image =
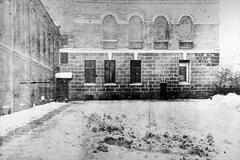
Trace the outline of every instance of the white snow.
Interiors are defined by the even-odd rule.
[[[240,110],[240,95],[237,95],[233,93],[229,93],[229,94],[225,96],[223,95],[216,95],[212,97],[212,103],[210,103],[216,107],[218,106],[219,107],[226,107],[238,110],[239,112]]]
[[[25,110],[13,113],[14,114],[5,115],[0,117],[0,136],[4,136],[7,135],[8,132],[12,131],[17,128],[22,127],[29,123],[42,117],[52,111],[57,109],[66,104],[67,103],[58,103],[52,102],[54,103],[50,103],[38,106]]]
[[[72,72],[60,72],[62,73],[57,73],[56,72],[55,77],[60,79],[61,78],[72,79],[73,77],[73,76]]]

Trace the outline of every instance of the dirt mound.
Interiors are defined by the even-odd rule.
[[[126,118],[118,117],[113,117],[109,115],[104,115],[102,116],[93,114],[89,116],[86,116],[88,120],[88,126],[93,133],[98,133],[105,132],[104,136],[95,143],[98,145],[93,147],[93,153],[100,152],[105,152],[109,150],[108,146],[117,146],[132,150],[143,151],[159,152],[168,154],[171,153],[182,155],[193,155],[201,157],[213,157],[216,152],[214,146],[214,138],[210,133],[201,139],[197,139],[196,137],[190,135],[180,134],[172,134],[167,131],[163,133],[157,132],[148,132],[142,137],[136,136],[133,127],[129,125]]]

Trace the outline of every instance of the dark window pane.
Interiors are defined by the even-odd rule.
[[[96,83],[96,61],[94,60],[85,60],[84,67],[85,65],[85,82],[88,83]]]
[[[180,66],[179,69],[179,79],[182,83],[182,81],[187,81],[187,74],[186,76],[187,72],[187,67],[185,66]]]
[[[60,53],[60,58],[61,64],[67,64],[68,62],[68,53]]]
[[[62,46],[67,46],[68,44],[68,35],[62,35]]]
[[[106,60],[104,61],[105,75],[105,83],[115,83],[115,60]]]
[[[141,60],[131,60],[130,63],[130,82],[133,83],[140,83],[141,81]]]

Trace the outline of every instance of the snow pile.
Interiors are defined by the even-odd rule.
[[[59,108],[65,104],[66,103],[57,103],[53,102],[53,103],[46,104],[38,106],[36,106],[30,109],[17,112],[14,113],[9,115],[5,115],[0,117],[0,136],[6,136],[8,132],[12,131],[20,127],[22,127],[29,123],[42,117],[50,112]]]
[[[226,95],[216,95],[212,97],[212,100],[214,104],[217,104],[224,107],[228,107],[236,109],[240,111],[240,95],[238,95],[234,93],[229,93],[229,94],[225,96]]]
[[[104,114],[102,117],[98,114],[91,114],[88,116],[84,115],[87,120],[87,127],[94,133],[93,138],[97,135],[99,139],[92,144],[90,149],[93,153],[104,152],[109,152],[110,146],[122,147],[131,150],[148,152],[149,151],[157,153],[157,152],[167,154],[177,154],[187,156],[210,157],[214,157],[217,153],[215,147],[215,143],[214,138],[210,133],[203,137],[199,138],[192,135],[186,135],[181,133],[173,134],[165,130],[164,134],[158,130],[149,132],[148,130],[144,136],[138,136],[135,132],[134,127],[129,125],[128,120],[122,116],[112,117],[114,116]]]

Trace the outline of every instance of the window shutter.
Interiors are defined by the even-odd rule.
[[[105,83],[114,83],[115,81],[115,60],[105,60],[104,69],[105,67]]]
[[[109,83],[110,81],[110,76],[109,78],[110,74],[110,64],[108,60],[105,60],[104,66],[105,70],[105,83]]]
[[[111,60],[110,63],[110,82],[113,83],[115,82],[115,60]]]
[[[85,82],[88,83],[96,83],[96,61],[94,60],[85,60]]]

